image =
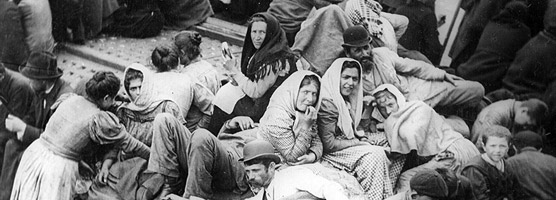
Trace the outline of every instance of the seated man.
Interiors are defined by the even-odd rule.
[[[508,169],[504,157],[507,154],[512,136],[509,130],[503,127],[496,125],[486,128],[482,134],[484,145],[484,149],[486,153],[477,156],[467,163],[461,173],[471,181],[473,188],[473,193],[477,199],[512,199],[514,189],[514,178]]]
[[[523,129],[533,128],[534,129],[538,129],[537,125],[541,125],[542,120],[545,119],[548,108],[544,102],[538,99],[531,99],[524,101],[518,101],[514,99],[512,99],[495,102],[484,108],[479,114],[473,125],[471,141],[480,145],[481,141],[481,135],[485,130],[487,128],[494,125],[502,126],[514,133]]]
[[[378,86],[384,84],[392,84],[398,88],[408,100],[420,100],[432,107],[443,106],[472,106],[477,104],[484,95],[484,89],[480,83],[464,80],[459,77],[449,74],[425,62],[400,57],[394,52],[385,47],[371,48],[371,38],[367,30],[361,26],[354,26],[349,28],[345,31],[343,36],[344,40],[344,52],[346,56],[359,61],[363,68],[363,86],[365,94],[369,94]]]
[[[276,169],[278,164],[280,164],[280,157],[275,154],[272,144],[263,140],[255,140],[246,144],[243,149],[243,157],[238,161],[243,162],[246,176],[250,185],[255,188],[261,188],[257,195],[248,199],[253,200],[261,200],[266,199],[270,200],[287,199],[312,198],[339,200],[348,199],[340,185],[316,175],[309,169],[302,167],[291,167],[278,171]],[[165,197],[171,200],[180,200],[185,199],[172,194]]]
[[[245,175],[244,167],[238,160],[242,157],[244,144],[254,139],[250,137],[243,137],[238,134],[230,135],[226,134],[222,134],[217,138],[207,130],[203,129],[198,129],[192,133],[175,117],[167,113],[161,113],[156,116],[153,123],[153,136],[150,156],[147,169],[148,171],[160,174],[164,177],[165,181],[162,191],[161,198],[172,193],[177,195],[181,189],[185,190],[183,196],[187,199],[214,199],[216,194],[225,193],[232,195],[236,198],[250,196],[249,187]],[[185,179],[185,188],[179,188],[177,182],[181,179]]]
[[[265,199],[272,200],[285,199],[283,198],[299,199],[300,197],[295,198],[298,192],[306,192],[320,199],[340,200],[348,198],[341,186],[337,183],[328,180],[322,177],[316,175],[310,170],[300,166],[290,167],[277,172],[275,169],[276,165],[280,163],[280,157],[274,154],[274,148],[270,143],[263,140],[256,140],[245,145],[243,162],[245,167],[245,171],[251,186],[264,188],[263,191],[258,192],[256,196],[250,199],[255,200],[261,200]]]
[[[33,91],[29,85],[27,79],[20,74],[6,68],[3,62],[0,62],[0,168],[1,170],[4,156],[4,148],[8,140],[14,137],[15,135],[5,129],[5,120],[10,114],[22,119],[31,106],[31,102],[34,95]],[[13,2],[5,2],[9,4]]]
[[[537,133],[530,131],[523,131],[516,134],[513,141],[514,145],[517,149],[518,155],[511,157],[507,160],[508,167],[507,168],[510,172],[516,176],[517,184],[520,186],[516,193],[516,199],[556,199],[556,177],[556,158],[554,157],[540,152],[543,142],[542,137]]]
[[[70,84],[61,78],[63,74],[62,70],[57,66],[57,59],[55,55],[49,52],[43,51],[33,51],[30,56],[25,66],[20,68],[20,73],[24,76],[30,79],[30,85],[34,92],[33,98],[27,113],[22,119],[12,114],[5,119],[6,129],[11,132],[15,132],[17,136],[8,140],[5,147],[4,158],[0,180],[0,199],[5,199],[9,198],[16,172],[25,149],[34,141],[39,138],[54,111],[52,107],[58,99],[63,98],[64,94],[74,92]]]

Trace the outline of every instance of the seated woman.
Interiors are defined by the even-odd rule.
[[[208,134],[206,130],[200,129],[192,133],[186,130],[175,118],[165,114],[156,116],[155,123],[152,151],[149,163],[148,170],[161,174],[167,178],[175,178],[186,177],[186,184],[184,197],[189,198],[196,197],[206,199],[214,199],[215,195],[222,192],[232,192],[236,194],[250,194],[243,164],[239,160],[243,155],[243,148],[244,144],[255,138],[243,132],[232,134],[221,133],[218,137]],[[316,75],[307,71],[301,71],[291,75],[277,91],[276,95],[271,99],[271,106],[259,129],[254,129],[266,139],[273,136],[269,133],[282,133],[289,138],[289,144],[283,143],[276,145],[276,140],[272,140],[279,151],[286,151],[281,158],[291,164],[299,164],[315,162],[322,153],[321,143],[316,132],[307,132],[306,126],[311,127],[316,119],[316,111],[314,107],[309,114],[300,114],[298,125],[300,131],[297,138],[291,137],[294,121],[293,116],[297,112],[296,108],[305,112],[307,108],[318,105],[319,81]],[[285,111],[279,113],[271,111]],[[277,122],[282,124],[276,126]],[[294,144],[295,140],[300,142]]]
[[[329,163],[336,168],[346,170],[356,177],[365,190],[367,199],[383,199],[392,195],[392,185],[389,176],[388,166],[389,162],[384,150],[382,147],[372,145],[361,140],[365,140],[364,135],[359,135],[356,129],[360,121],[363,107],[363,92],[361,80],[361,65],[356,61],[349,58],[339,58],[332,65],[323,76],[322,105],[318,113],[318,132],[323,144],[324,150],[323,160]]]
[[[212,100],[214,97],[214,93],[201,83],[187,75],[180,73],[181,68],[179,64],[180,60],[179,50],[177,48],[170,46],[158,46],[153,52],[151,58],[154,65],[158,72],[153,75],[156,81],[154,82],[156,90],[168,96],[178,104],[187,123],[187,128],[193,131],[199,128],[207,128],[209,124],[212,113]]]
[[[224,85],[216,95],[213,103],[215,106],[209,129],[209,131],[216,135],[224,125],[233,132],[240,130],[253,128],[253,124],[259,121],[263,114],[275,89],[293,72],[297,70],[296,61],[296,57],[288,47],[285,33],[281,28],[276,18],[267,13],[257,13],[252,16],[251,21],[248,27],[248,36],[246,36],[241,57],[240,70],[235,66],[239,63],[234,59],[227,61],[224,65],[233,80],[233,83]]]
[[[433,169],[441,167],[447,167],[459,174],[463,165],[479,153],[475,145],[466,139],[449,124],[444,117],[435,112],[432,108],[421,101],[414,101],[406,102],[405,98],[402,94],[395,86],[389,84],[385,84],[376,88],[373,92],[380,115],[385,118],[383,125],[387,140],[390,146],[391,153],[400,154],[408,154],[412,151],[416,151],[418,156],[423,157],[434,156],[429,162],[402,173],[395,191],[402,192],[409,190],[409,181],[414,174],[425,169]]]
[[[188,75],[192,78],[195,79],[200,83],[206,87],[215,95],[221,86],[220,78],[219,80],[220,75],[214,66],[202,58],[201,50],[200,43],[201,45],[202,36],[198,32],[194,31],[183,31],[174,36],[174,46],[177,47],[177,53],[179,57],[179,64],[185,66],[178,71]]]
[[[129,97],[132,102],[127,102],[118,107],[116,114],[127,131],[135,138],[150,148],[152,143],[154,118],[161,113],[169,113],[178,119],[183,124],[185,124],[185,120],[177,103],[168,96],[160,94],[160,91],[156,88],[153,77],[154,73],[143,65],[137,64],[132,64],[125,69],[123,83],[125,92]],[[147,159],[134,158],[121,152],[118,159],[118,150],[114,150],[103,162],[99,174],[88,192],[89,199],[113,199],[119,196],[127,196],[130,191],[120,189],[123,184],[133,183],[127,178],[140,176],[147,164]]]
[[[124,72],[124,88],[131,101],[130,103],[125,103],[117,109],[117,114],[118,116],[128,132],[134,137],[148,146],[151,146],[152,134],[152,122],[155,116],[160,113],[169,113],[173,115],[185,124],[185,120],[179,107],[178,104],[167,95],[162,95],[158,88],[155,87],[154,73],[145,67],[139,64],[133,64],[128,66]]]
[[[137,155],[145,159],[149,159],[149,148],[129,134],[121,124],[116,116],[103,110],[112,106],[115,97],[120,88],[120,81],[112,72],[98,72],[86,84],[87,97],[78,96],[76,95],[68,98],[59,104],[57,109],[50,119],[44,132],[39,139],[32,143],[23,155],[20,166],[17,172],[12,193],[11,199],[27,199],[31,200],[46,199],[72,199],[76,193],[76,183],[81,177],[78,164],[81,160],[82,156],[97,153],[103,145],[113,144],[126,152]]]
[[[259,127],[255,129],[257,136],[271,143],[277,151],[282,163],[284,163],[282,167],[297,165],[303,165],[310,169],[315,173],[328,179],[339,183],[347,190],[350,198],[363,198],[364,193],[361,187],[355,178],[344,172],[323,166],[319,164],[313,165],[304,165],[319,162],[323,154],[322,142],[317,132],[317,114],[320,106],[321,98],[321,82],[319,77],[315,73],[303,70],[293,73],[275,92],[270,101],[269,107],[260,121]],[[245,133],[241,132],[237,134]]]

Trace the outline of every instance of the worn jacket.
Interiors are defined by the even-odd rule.
[[[27,124],[22,140],[23,143],[29,144],[38,138],[43,131],[47,123],[54,111],[51,107],[60,97],[62,95],[66,93],[71,93],[73,90],[69,84],[69,83],[59,78],[54,85],[51,91],[47,94],[42,93],[36,94],[32,102],[31,107],[27,115],[23,119]]]
[[[504,165],[505,167],[505,172],[502,172],[492,165],[488,163],[479,155],[474,158],[463,168],[462,175],[468,178],[471,182],[473,189],[473,193],[478,200],[501,200],[505,198],[513,199],[514,183],[515,179],[508,171],[506,162]]]

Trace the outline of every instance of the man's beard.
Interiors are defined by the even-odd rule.
[[[375,66],[375,64],[371,56],[363,56],[358,60],[360,63],[362,67],[363,71],[368,71],[372,70]]]

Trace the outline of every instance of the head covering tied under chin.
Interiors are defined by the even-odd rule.
[[[285,68],[288,61],[291,66],[294,66],[296,57],[290,49],[287,43],[285,32],[282,30],[278,21],[275,17],[268,13],[263,12],[254,14],[252,17],[260,17],[265,19],[266,27],[266,33],[265,38],[260,48],[256,49],[253,44],[250,34],[251,34],[252,24],[249,25],[244,42],[241,60],[241,72],[252,81],[256,81],[263,78],[271,72],[276,72]]]
[[[322,97],[325,98],[331,99],[338,110],[339,114],[337,125],[348,139],[354,138],[356,133],[355,129],[359,124],[363,109],[363,91],[361,78],[362,76],[362,72],[361,65],[356,60],[349,58],[339,58],[334,61],[323,76],[322,81]],[[356,85],[353,92],[348,96],[349,105],[343,97],[340,91],[341,86],[340,82],[343,64],[348,61],[357,62],[359,69],[359,81]]]

